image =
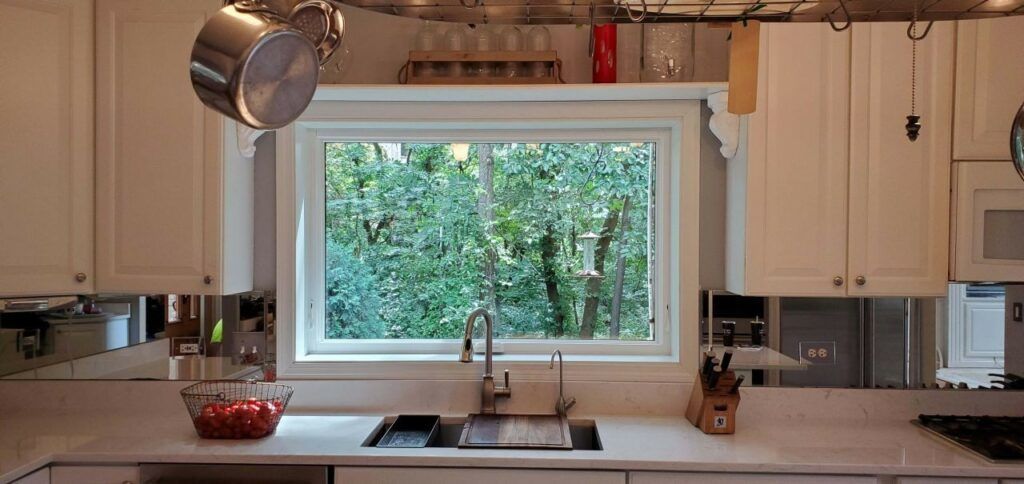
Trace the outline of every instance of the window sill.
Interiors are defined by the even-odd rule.
[[[365,363],[372,362],[382,363],[403,362],[437,362],[441,363],[450,362],[459,363],[457,353],[447,354],[381,354],[308,354],[297,358],[297,362]],[[565,361],[609,364],[614,363],[678,363],[678,356],[666,355],[662,356],[640,355],[601,355],[568,354],[564,355]],[[551,354],[497,354],[493,356],[494,363],[548,363],[551,358]],[[474,353],[474,362],[484,362],[485,355],[481,353]]]
[[[484,363],[484,355],[476,354],[472,363],[459,363],[457,354],[314,354],[301,356],[281,369],[280,374],[292,379],[393,380],[479,380]],[[680,363],[678,356],[566,355],[564,359],[566,381],[633,382],[693,382],[692,370]],[[494,372],[498,379],[506,368],[510,371],[513,381],[552,381],[558,378],[549,367],[550,355],[518,354],[514,355],[495,355],[494,360]]]

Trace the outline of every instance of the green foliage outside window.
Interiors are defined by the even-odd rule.
[[[327,338],[461,338],[467,314],[476,307],[487,307],[495,316],[497,337],[651,340],[649,262],[653,230],[649,222],[654,143],[515,143],[471,145],[468,160],[456,160],[449,144],[331,142],[326,144],[326,316]],[[597,267],[605,276],[599,280],[575,277],[583,262],[578,236],[590,231],[598,234]]]

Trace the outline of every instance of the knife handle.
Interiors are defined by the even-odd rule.
[[[701,366],[701,376],[707,376],[712,369],[713,366],[712,361],[713,357],[714,359],[714,355],[711,351],[705,354],[703,362]]]
[[[733,356],[733,351],[726,351],[722,357],[721,366],[723,372],[728,370],[731,360]]]
[[[730,393],[734,394],[739,392],[738,391],[745,378],[745,375],[741,375],[736,378],[736,379],[732,387],[731,388],[729,393]]]
[[[707,381],[708,389],[713,392],[717,386],[722,373],[722,367],[716,365],[708,376]]]

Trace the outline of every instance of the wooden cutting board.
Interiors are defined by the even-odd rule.
[[[572,444],[567,418],[554,415],[495,415],[471,414],[464,427],[459,444],[459,448],[506,448],[529,449],[557,449],[572,450]]]

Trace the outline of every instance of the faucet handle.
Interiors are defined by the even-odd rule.
[[[567,411],[571,408],[577,403],[575,397],[570,397],[568,401],[565,404],[565,410]]]

